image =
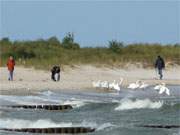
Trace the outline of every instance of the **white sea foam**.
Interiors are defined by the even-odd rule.
[[[70,100],[67,99],[61,100],[58,98],[52,96],[48,97],[47,96],[43,97],[33,96],[12,96],[0,95],[0,102],[3,101],[7,104],[9,103],[10,104],[19,104],[32,105],[37,104],[35,105],[42,104],[59,104],[64,105],[69,104],[73,106],[74,108],[83,106],[84,104],[85,106],[85,102],[81,100],[70,99]],[[47,94],[47,93],[51,93],[52,92],[47,91],[49,92],[46,93],[48,96],[49,94]]]
[[[64,105],[69,104],[73,106],[74,108],[78,107],[76,108],[81,107],[85,105],[85,102],[76,100],[76,101],[71,100],[73,101],[68,100],[63,103]]]
[[[114,99],[113,98],[112,103],[119,103],[119,100]]]
[[[40,97],[36,96],[10,96],[0,95],[0,100],[3,100],[7,102],[8,104],[8,102],[18,104],[28,104],[26,105],[30,104],[41,103],[44,101],[46,101],[46,100]]]
[[[38,92],[38,94],[41,94],[46,96],[50,96],[56,94],[54,92],[47,90],[49,91]]]
[[[103,124],[99,126],[98,125],[97,131],[106,129],[109,128],[107,129],[111,128],[116,127],[116,126],[110,123],[105,123]]]
[[[108,122],[108,123],[97,124],[96,122],[89,122],[84,120],[81,124],[81,126],[86,127],[88,127],[95,128],[97,131],[106,129],[110,129],[114,127],[116,127],[116,125],[114,125]]]
[[[171,135],[180,135],[180,129],[176,132],[178,133],[174,133]]]
[[[72,125],[72,123],[56,123],[50,120],[41,120],[33,121],[27,120],[11,119],[0,119],[0,127],[3,128],[39,128],[54,127],[71,127]]]
[[[4,112],[0,111],[0,117],[4,114],[2,113]]]
[[[70,122],[66,123],[65,122],[57,123],[52,121],[48,119],[44,120],[39,120],[33,121],[29,120],[15,119],[0,119],[0,128],[13,128],[11,129],[18,128],[42,128],[59,127],[80,127],[78,126],[85,127],[96,128],[96,130],[103,130],[107,128],[111,128],[115,126],[110,123],[99,124],[99,125],[95,122],[90,122],[84,121],[81,123],[74,123],[74,124]]]
[[[163,106],[163,102],[159,101],[152,101],[148,99],[144,99],[142,100],[138,99],[134,101],[129,99],[124,99],[120,101],[120,105],[114,109],[117,110],[122,110],[137,109],[147,108],[152,109],[157,109]]]

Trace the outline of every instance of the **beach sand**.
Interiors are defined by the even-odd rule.
[[[116,68],[109,68],[97,67],[89,65],[82,65],[80,66],[76,66],[72,68],[68,67],[64,67],[64,69],[61,73],[61,80],[58,82],[53,82],[51,79],[51,71],[36,70],[32,68],[16,67],[18,66],[15,67],[14,76],[14,81],[9,81],[7,80],[8,76],[8,72],[6,67],[1,67],[0,70],[0,94],[11,94],[15,93],[18,94],[27,93],[25,94],[31,93],[37,91],[47,90],[64,91],[80,90],[87,91],[95,91],[99,92],[104,91],[100,89],[96,89],[92,87],[92,81],[98,81],[98,80],[111,82],[114,80],[119,81],[121,76],[124,80],[122,84],[122,87],[127,87],[128,84],[137,80],[142,80],[151,85],[154,85],[161,82],[165,82],[166,84],[173,85],[180,85],[180,67],[176,66],[178,67],[171,68],[164,70],[164,79],[162,80],[158,80],[158,76],[154,69],[146,69],[133,67],[124,69]]]

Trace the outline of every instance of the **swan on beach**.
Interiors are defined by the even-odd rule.
[[[139,87],[140,89],[144,89],[148,87],[150,85],[142,81],[140,86]]]
[[[138,80],[134,83],[128,84],[130,85],[126,88],[135,89],[136,89],[140,87],[140,80]]]
[[[98,88],[109,88],[109,84],[108,81],[104,81],[98,80],[97,82],[93,81],[92,83],[93,87]]]
[[[103,81],[105,82],[101,82],[101,87],[103,88],[107,88],[108,90],[109,86],[109,82],[107,81]]]
[[[117,82],[115,85],[114,83],[113,89],[117,91],[120,91],[120,86]]]
[[[117,81],[115,80],[111,83],[109,83],[109,89],[113,89],[119,91],[120,91],[121,88],[120,87],[121,83],[122,85],[123,79],[121,76],[119,83],[115,82]]]
[[[120,85],[122,84],[123,80],[123,78],[120,78],[120,82],[118,83],[113,82],[113,87],[112,88],[117,91],[119,92],[120,90]]]
[[[170,90],[167,88],[165,83],[161,83],[161,84],[155,86],[154,88],[155,90],[159,90],[159,94],[161,94],[165,92],[167,95],[170,95]]]
[[[123,78],[121,76],[120,80],[119,85],[121,85],[123,81]]]
[[[109,89],[113,89],[115,84],[116,84],[116,80],[115,80],[111,83],[109,83]]]
[[[120,78],[120,80],[118,84],[115,79],[112,83],[110,83],[107,81],[100,81],[100,80],[96,82],[94,80],[92,83],[93,87],[98,88],[114,89],[115,90],[120,91],[120,85],[122,84],[123,80],[123,78]]]
[[[92,83],[93,87],[94,87],[96,88],[101,87],[101,80],[96,81],[98,82],[93,81]]]

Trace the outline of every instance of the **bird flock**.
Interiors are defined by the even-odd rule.
[[[111,83],[107,81],[103,81],[99,80],[97,82],[93,81],[92,83],[93,87],[97,88],[112,89],[118,91],[120,91],[120,85],[122,84],[123,80],[123,78],[120,78],[120,81],[118,82],[115,80]]]
[[[114,80],[113,82],[104,81],[98,80],[99,81],[94,81],[93,80],[92,85],[94,88],[98,88],[110,90],[117,90],[115,91],[120,92],[122,83],[123,82],[123,78],[119,78],[121,79],[118,81]],[[138,89],[144,89],[150,86],[150,85],[144,82],[145,81],[138,80],[135,82],[131,83],[126,87],[129,89],[135,90]],[[167,88],[165,83],[160,83],[162,84],[158,84],[155,86],[154,87],[155,90],[159,90],[159,92],[157,93],[162,94],[164,93],[167,94],[169,97],[170,93],[170,89]]]

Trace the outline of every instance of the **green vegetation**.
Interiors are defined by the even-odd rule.
[[[153,66],[154,61],[158,55],[164,56],[165,61],[175,64],[180,64],[180,44],[171,45],[151,44],[145,44],[141,43],[137,44],[132,44],[124,45],[124,43],[113,40],[108,42],[108,47],[80,47],[79,43],[74,42],[74,34],[68,33],[63,39],[61,43],[56,37],[52,37],[46,40],[42,39],[37,40],[33,41],[17,41],[11,42],[8,38],[4,38],[0,40],[1,62],[2,65],[5,66],[7,60],[10,55],[14,56],[18,65],[31,66],[38,68],[42,68],[49,69],[52,65],[57,64],[65,65],[86,64],[102,65],[111,66],[121,66],[127,63],[136,63],[138,62],[147,67]]]

